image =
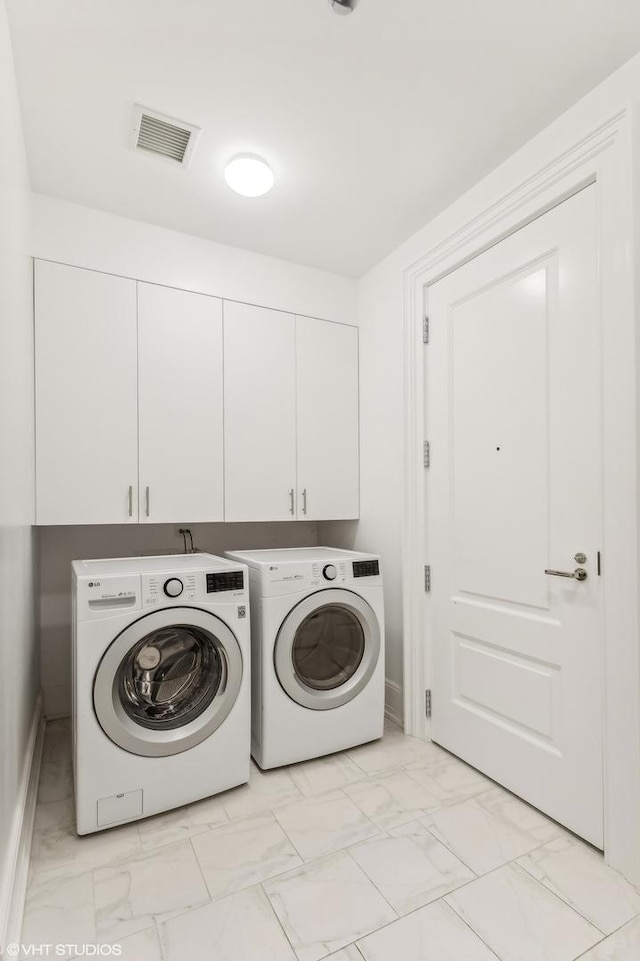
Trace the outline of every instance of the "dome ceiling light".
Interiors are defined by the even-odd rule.
[[[253,198],[262,196],[270,191],[274,183],[274,175],[266,161],[257,155],[247,154],[242,154],[234,157],[230,160],[225,169],[225,180],[229,187],[243,196]]]
[[[329,0],[329,3],[333,11],[337,14],[345,15],[353,12],[357,6],[358,0]]]

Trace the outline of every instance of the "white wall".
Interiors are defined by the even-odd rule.
[[[0,942],[3,936],[9,877],[15,852],[12,848],[19,816],[19,793],[38,687],[38,665],[33,624],[34,588],[32,521],[33,516],[32,297],[29,226],[29,187],[12,56],[4,5],[0,0],[0,209]]]
[[[33,196],[33,254],[38,257],[223,297],[352,324],[357,322],[357,284],[355,280],[319,271],[40,195]],[[179,548],[183,542],[172,525],[102,526],[40,528],[38,532],[40,597],[39,618],[45,712],[49,718],[70,712],[70,561],[74,559],[130,555]],[[319,532],[315,524],[297,522],[277,524],[211,524],[192,527],[198,548],[219,554],[229,549],[316,545]]]
[[[302,266],[85,207],[36,194],[33,199],[33,253],[35,257],[103,271],[161,284],[349,324],[357,323],[357,282],[353,279]]]
[[[404,478],[403,463],[404,452],[403,275],[405,270],[549,162],[630,103],[640,107],[640,59],[639,55],[610,77],[363,277],[359,289],[359,318],[362,367],[361,400],[362,521],[351,533],[348,547],[385,550],[385,574],[392,589],[389,593],[387,675],[392,684],[402,685],[402,614],[399,592],[402,576]]]

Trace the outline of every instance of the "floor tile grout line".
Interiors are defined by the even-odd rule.
[[[192,853],[197,865],[199,873],[209,897],[209,903],[212,903],[214,899],[212,895],[197,852],[193,843],[193,838],[189,836],[188,840]]]
[[[387,922],[366,935],[360,935],[353,943],[361,955],[362,953],[356,941],[362,940],[375,934],[394,924],[399,923],[424,910],[432,907],[436,905],[442,905],[450,910],[460,919],[476,938],[484,944],[491,952],[498,961],[510,961],[500,957],[471,926],[465,919],[460,916],[453,906],[449,904],[446,900],[451,894],[455,894],[461,888],[456,888],[438,898],[417,907]],[[466,884],[460,886],[465,888]],[[330,961],[330,957],[325,961]]]
[[[309,859],[305,859],[279,819],[275,811],[273,812],[277,822],[301,858],[304,864],[311,863],[319,858],[327,856],[340,850],[344,850],[350,846],[372,840],[383,832],[366,814],[355,801],[348,796],[345,792],[340,789],[345,799],[350,801],[357,808],[359,812],[372,827],[374,834],[368,838],[362,838],[357,841],[354,841],[328,852],[325,852]],[[334,793],[333,790],[325,793],[327,794]],[[312,800],[306,798],[304,800]]]
[[[542,881],[536,877],[525,867],[518,862],[522,858],[527,857],[527,853],[508,863],[513,865],[515,869],[519,870],[542,887],[570,909],[603,936],[595,944],[599,943],[608,936],[594,921],[587,917],[580,909],[570,902],[560,893],[552,889]]]
[[[357,946],[356,941],[373,934],[390,924],[394,923],[402,918],[385,897],[374,882],[368,876],[357,862],[351,856],[351,861],[365,876],[382,898],[396,916],[384,924],[365,934],[358,935],[352,940],[348,942],[340,948],[330,954],[322,957],[321,961],[330,961],[331,956],[353,944],[357,949],[359,954],[363,954]],[[266,879],[260,883],[276,917],[286,936],[297,958],[297,953],[272,903],[271,898],[264,885],[269,881],[277,880],[282,874],[270,879]],[[344,853],[349,854],[348,848],[344,848],[339,850],[322,856],[327,859],[338,853]],[[308,862],[303,865],[305,868],[307,863],[314,863]],[[316,862],[322,858],[317,858]],[[283,872],[284,875],[289,872]]]
[[[345,853],[349,856],[352,862],[362,873],[373,886],[396,916],[392,921],[386,923],[393,923],[393,921],[399,920],[401,916],[399,912],[394,907],[378,886],[359,863],[354,858],[349,849],[345,849]]]
[[[161,936],[160,922],[154,916],[154,928],[160,952],[161,961],[167,961],[167,957],[163,940]]]
[[[587,952],[591,950],[596,946],[606,939],[607,935],[603,934],[600,929],[586,918],[578,911],[535,878],[518,865],[515,858],[494,868],[490,871],[473,879],[461,885],[454,890],[446,894],[440,899],[451,908],[480,939],[484,941],[480,934],[473,927],[460,913],[454,903],[450,903],[446,899],[457,894],[465,888],[474,883],[488,877],[493,874],[511,865],[516,867],[537,884],[563,904],[566,907],[596,930],[603,936],[596,941],[586,949]],[[487,945],[497,956],[497,952],[487,944]]]
[[[95,937],[96,943],[99,943],[98,938],[98,906],[96,896],[96,887],[95,870],[91,870],[91,884],[93,907],[93,914]]]
[[[468,929],[480,942],[486,946],[489,951],[493,954],[498,961],[509,961],[509,959],[502,956],[486,941],[460,913],[454,904],[451,904],[444,899],[449,896],[447,894],[442,900],[444,905],[451,910]]]
[[[479,873],[465,861],[463,857],[453,848],[450,842],[434,833],[433,828],[437,829],[437,825],[433,824],[428,828],[435,838],[446,846],[449,851],[453,854],[475,873],[478,878],[484,877],[500,867],[510,863],[514,863],[519,859],[527,856],[537,851],[541,848],[549,844],[553,841],[558,840],[558,836],[550,838],[535,844],[535,846],[508,860],[496,865],[485,872]],[[566,830],[561,825],[557,825],[562,830]],[[558,822],[550,821],[550,823],[556,824]],[[468,800],[475,800],[475,798],[471,798]],[[541,816],[546,817],[546,815]]]
[[[446,840],[438,836],[432,829],[434,825],[427,827],[426,825],[425,828],[437,842],[441,844],[469,870],[474,876],[473,880],[477,880],[478,878],[483,876],[476,871]]]
[[[301,852],[284,827],[280,821],[277,816],[274,810],[273,813],[274,819],[291,845],[301,861],[303,866],[307,863]],[[285,871],[280,873],[286,873]]]
[[[632,918],[620,925],[613,931],[610,934],[606,935],[605,939],[611,937],[616,934],[628,925],[637,920],[640,920],[640,912]]]
[[[448,897],[456,895],[467,887],[492,875],[516,862],[512,860],[496,866],[484,874],[478,875],[466,882],[460,885],[455,889],[442,896],[441,900],[445,900]]]
[[[473,877],[466,881],[453,887],[448,891],[438,897],[417,906],[406,912],[401,913],[392,905],[373,879],[368,874],[366,870],[357,862],[355,858],[351,855],[354,862],[358,865],[381,895],[390,905],[398,916],[397,920],[404,918],[429,905],[437,902],[454,893],[479,879],[479,876],[467,865],[458,858],[451,850],[450,852],[458,861],[472,873]],[[351,849],[368,842],[364,841],[351,845],[344,849],[347,853],[351,854]],[[396,837],[388,834],[370,840],[377,840]],[[427,827],[426,829],[427,833],[431,833]],[[434,840],[439,843],[438,839],[434,837]],[[411,824],[415,822],[407,822]]]
[[[609,934],[604,937],[604,939],[589,947],[572,961],[580,961],[584,958],[596,947],[602,946],[607,941],[613,938],[617,934],[634,921],[638,920],[640,915],[635,915],[633,918],[625,922]]]
[[[297,952],[281,920],[265,887],[265,882],[263,881],[258,884],[270,908],[271,912],[291,949],[295,958],[299,958]]]

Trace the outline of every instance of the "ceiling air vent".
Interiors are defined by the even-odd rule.
[[[135,104],[134,111],[132,147],[176,161],[184,166],[188,166],[192,158],[200,128]]]

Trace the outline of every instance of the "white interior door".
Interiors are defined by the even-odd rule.
[[[204,522],[223,520],[223,406],[222,301],[213,297],[156,285],[138,283],[139,388],[139,431],[140,521],[155,523]]]
[[[358,518],[359,514],[359,437],[358,330],[354,327],[302,317],[296,317],[297,366],[297,441],[298,517],[313,520]]]
[[[137,522],[137,387],[136,286],[134,281],[101,273],[38,260],[35,271],[36,491],[36,523],[41,524],[89,524]]]
[[[232,302],[224,301],[225,521],[258,521],[291,520],[295,518],[296,457],[295,446],[296,424],[295,365],[295,317],[288,313]]]
[[[595,186],[589,187],[429,288],[430,343],[426,348],[426,421],[432,456],[427,481],[427,546],[432,572],[431,593],[426,595],[427,619],[433,644],[433,739],[594,844],[603,846],[603,789],[601,717],[602,625],[598,553],[601,543],[601,415]],[[585,580],[553,575],[550,570],[571,573],[580,568],[588,574]]]

